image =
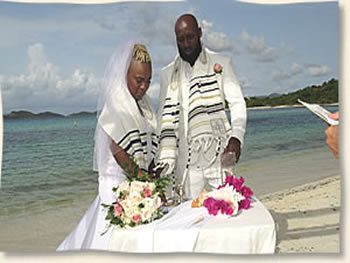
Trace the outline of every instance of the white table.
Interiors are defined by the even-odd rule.
[[[244,210],[234,217],[227,218],[223,218],[216,216],[209,216],[206,208],[191,208],[191,201],[186,202],[175,208],[167,215],[160,220],[156,221],[151,224],[129,229],[122,229],[114,228],[108,249],[114,251],[143,253],[188,252],[211,253],[236,254],[267,254],[274,253],[276,241],[276,233],[274,220],[269,212],[259,200],[255,199],[248,210]],[[199,217],[204,219],[198,223],[193,224]]]

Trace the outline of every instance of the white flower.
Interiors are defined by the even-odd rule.
[[[126,217],[128,218],[132,218],[132,215],[139,209],[138,207],[138,203],[134,201],[136,200],[127,199],[120,202],[120,203],[124,209]]]
[[[130,192],[133,193],[137,192],[138,193],[142,193],[145,187],[146,183],[138,181],[134,181],[132,182],[131,183],[130,188]]]
[[[149,220],[151,218],[154,211],[152,210],[148,207],[145,207],[141,209],[141,218],[143,222]]]
[[[129,183],[128,181],[124,181],[120,184],[119,185],[115,194],[116,198],[119,198],[120,197],[120,193],[124,192],[128,193],[130,188]]]
[[[225,187],[218,189],[212,191],[205,194],[207,198],[208,197],[211,197],[217,200],[223,200],[229,203],[233,203],[238,202],[245,199],[241,194],[234,189],[233,188],[232,186],[226,185]]]
[[[236,191],[238,190],[234,189],[233,190],[233,201],[237,202],[237,203],[243,200],[245,200],[245,197],[240,193]]]
[[[147,189],[151,189],[149,190],[154,191],[156,187],[155,183],[151,182],[147,182],[146,184],[145,182],[144,188]]]
[[[135,192],[130,192],[129,197],[128,195],[128,199],[136,203],[140,203],[142,200],[142,198],[141,193],[137,192],[133,191]]]

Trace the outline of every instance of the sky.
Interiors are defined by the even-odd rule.
[[[92,5],[66,4],[44,4],[0,2],[0,87],[2,91],[4,115],[14,110],[29,110],[36,113],[46,111],[68,114],[75,112],[95,110],[104,71],[110,57],[115,49],[131,37],[137,37],[146,45],[152,57],[153,67],[152,83],[148,92],[156,109],[158,105],[159,79],[161,68],[171,62],[177,53],[174,30],[174,25],[177,17],[184,13],[193,13],[199,21],[203,30],[202,42],[205,46],[232,58],[235,73],[240,83],[244,96],[259,96],[277,93],[282,94],[295,91],[312,85],[319,85],[333,78],[338,79],[339,25],[338,2],[331,2],[270,5],[243,3],[231,0],[192,0],[162,3],[158,2],[132,2]]]

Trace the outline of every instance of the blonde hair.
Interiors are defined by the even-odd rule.
[[[143,44],[135,44],[133,50],[132,56],[134,59],[143,63],[151,63],[151,59],[149,54],[146,48]]]

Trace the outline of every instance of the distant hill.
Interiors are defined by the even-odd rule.
[[[90,112],[84,111],[76,113],[73,113],[66,116],[56,113],[50,112],[46,112],[38,113],[36,114],[29,111],[19,110],[21,111],[13,111],[8,114],[4,115],[3,114],[4,119],[26,119],[45,118],[76,118],[86,116],[95,116],[97,112]]]
[[[96,115],[96,112],[91,112],[81,111],[83,112],[69,114],[67,117],[72,118],[85,116],[89,116]]]
[[[285,94],[277,94],[275,93],[268,96],[262,97],[253,97],[245,98],[248,107],[265,106],[293,105],[298,104],[297,99],[299,98],[304,101],[311,103],[324,104],[329,104],[339,102],[338,93],[338,81],[333,78],[327,82],[325,82],[321,85],[314,85],[306,87],[297,91]]]
[[[273,93],[267,96],[245,97],[245,100],[248,108],[250,107],[269,106],[292,105],[298,104],[297,99],[299,98],[304,101],[311,103],[324,104],[328,104],[335,103],[339,102],[338,93],[338,81],[333,78],[327,82],[325,82],[321,85],[312,85],[294,92],[292,92],[285,94]],[[75,118],[85,116],[89,116],[96,115],[96,112],[90,112],[84,111],[70,114],[67,116],[51,112],[45,112],[36,114],[29,111],[12,111],[11,113],[4,115],[4,119],[20,119],[43,118]]]
[[[268,97],[272,98],[273,97],[278,97],[282,95],[279,93],[273,93],[268,96]]]
[[[62,118],[65,116],[56,113],[50,112],[44,112],[36,114],[29,111],[25,111],[21,110],[23,111],[13,111],[10,113],[3,116],[5,120],[6,119],[25,119],[42,118]]]

